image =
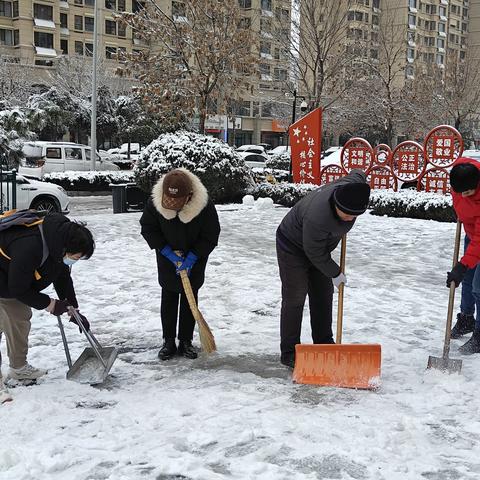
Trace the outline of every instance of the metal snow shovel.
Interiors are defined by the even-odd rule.
[[[452,321],[456,288],[454,282],[451,281],[450,288],[446,327],[443,352],[443,356],[439,357],[429,356],[428,360],[427,369],[434,368],[449,373],[460,373],[462,366],[462,360],[454,359],[449,359]],[[457,221],[454,252],[453,259],[453,267],[458,263],[461,234],[461,222]]]
[[[378,389],[381,370],[381,346],[377,344],[342,344],[344,285],[340,284],[338,296],[338,302],[336,344],[300,344],[296,345],[295,365],[293,373],[293,380],[297,383],[363,389]],[[345,273],[346,247],[346,235],[342,237],[340,264],[341,272]]]
[[[70,353],[62,322],[60,316],[57,317],[69,369],[66,375],[67,379],[86,384],[95,385],[103,383],[107,377],[112,366],[118,354],[118,349],[114,347],[102,347],[92,332],[85,329],[79,315],[72,307],[69,312],[77,321],[79,327],[86,337],[91,347],[85,349],[76,361],[72,364]]]

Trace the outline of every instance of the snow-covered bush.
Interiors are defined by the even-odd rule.
[[[272,155],[266,160],[265,164],[267,168],[271,169],[289,171],[290,167],[290,155],[287,153],[278,154]]]
[[[250,171],[243,161],[230,146],[219,140],[212,137],[185,131],[180,131],[173,133],[166,133],[161,135],[142,151],[134,170],[137,183],[143,190],[149,192],[159,177],[174,168],[184,167],[198,176],[207,188],[212,199],[218,203],[236,201],[240,201],[245,193],[247,187],[253,183]]]
[[[371,213],[380,216],[385,215],[393,217],[401,217],[436,220],[443,222],[456,222],[456,217],[452,205],[452,197],[433,193],[419,192],[413,190],[405,189],[398,192],[378,190],[372,192],[370,203]]]
[[[255,199],[268,197],[272,199],[274,203],[288,207],[291,207],[310,192],[318,187],[317,185],[309,184],[277,183],[278,184],[265,183],[261,183],[250,189],[249,189],[248,193],[254,197]]]
[[[131,171],[78,171],[54,172],[43,175],[42,180],[57,184],[61,186],[68,191],[106,191],[110,190],[109,184],[132,183],[135,181],[133,172]]]
[[[271,183],[279,182],[287,182],[289,178],[289,170],[280,170],[268,168],[260,168],[254,167],[256,168],[252,168],[252,175],[256,183],[270,182]]]

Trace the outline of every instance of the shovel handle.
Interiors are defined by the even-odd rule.
[[[344,292],[344,285],[343,283],[339,285],[338,292],[338,299],[337,320],[336,343],[340,345],[342,341],[343,321],[343,314]],[[340,265],[341,273],[345,274],[346,252],[346,248],[347,238],[346,234],[342,236],[341,244]]]
[[[77,322],[76,322],[81,330],[83,332],[96,355],[101,362],[105,368],[107,368],[107,364],[101,354],[101,350],[104,348],[100,344],[96,339],[92,333],[86,330],[83,324],[80,316],[74,307],[69,307],[69,314],[73,316]]]
[[[456,287],[454,282],[451,282],[450,287],[449,298],[446,327],[444,345],[443,354],[443,358],[446,359],[449,357],[450,348],[451,332],[453,313],[454,307],[455,293]],[[453,268],[458,262],[460,246],[461,236],[461,222],[457,220],[454,251],[452,263]]]
[[[57,320],[58,324],[61,334],[65,353],[67,361],[68,367],[71,368],[72,366],[72,362],[69,350],[68,344],[65,333],[62,321],[60,316],[57,316]]]

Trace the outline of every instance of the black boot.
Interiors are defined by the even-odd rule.
[[[466,355],[472,355],[470,354],[480,353],[480,328],[476,328],[473,333],[472,337],[463,345],[459,348],[459,352]]]
[[[180,340],[179,342],[178,353],[183,356],[190,359],[195,359],[199,356],[198,355],[196,348],[193,346],[191,341],[189,340]]]
[[[168,360],[172,358],[176,353],[177,351],[177,347],[174,338],[166,338],[165,340],[164,338],[164,343],[158,354],[159,359],[163,360]]]
[[[281,354],[281,358],[280,360],[282,364],[288,367],[293,369],[295,365],[295,353],[293,352],[285,352]]]
[[[454,339],[460,338],[461,336],[465,335],[474,331],[475,325],[475,319],[473,315],[463,314],[465,313],[459,313],[457,316],[457,321],[451,331],[451,338]]]

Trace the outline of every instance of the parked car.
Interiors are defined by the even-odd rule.
[[[132,169],[139,155],[131,155],[129,159],[128,156],[129,155],[117,153],[110,153],[104,150],[99,150],[98,153],[103,160],[110,162],[118,166],[122,170],[127,170]]]
[[[65,190],[61,187],[52,183],[35,180],[17,174],[16,179],[16,209],[34,209],[42,211],[52,212],[69,213],[68,207],[70,200]],[[2,173],[1,184],[1,204],[4,209],[11,209],[12,189],[12,185],[11,181],[7,181],[6,175]]]
[[[41,167],[42,174],[46,173],[71,170],[76,171],[86,171],[91,169],[91,149],[89,146],[68,142],[55,142],[38,141],[34,142],[27,142],[24,144],[23,151],[25,158],[22,165],[28,168],[37,168]],[[99,171],[114,171],[119,170],[119,167],[101,157],[97,152],[95,169]]]
[[[265,163],[268,158],[268,156],[264,153],[241,152],[237,152],[241,158],[243,158],[245,164],[252,168],[265,168]]]
[[[285,154],[291,154],[291,146],[287,146],[283,145],[282,146],[278,146],[267,152],[267,153],[269,156]]]
[[[330,147],[321,154],[321,158],[325,158],[336,152],[341,151],[343,147],[339,146],[332,146],[334,147]]]
[[[239,147],[238,147],[236,151],[240,153],[255,153],[262,154],[266,155],[264,147],[259,145],[243,145]]]

